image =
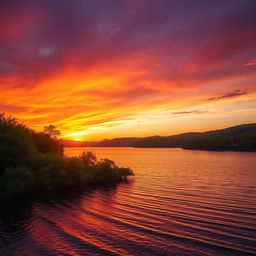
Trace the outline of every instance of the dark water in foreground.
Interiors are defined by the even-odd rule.
[[[0,218],[0,256],[17,255],[117,255],[219,255],[256,255],[256,153],[222,152],[188,151],[177,149],[144,149],[122,148],[95,148],[98,157],[107,157],[114,160],[120,165],[132,167],[136,172],[135,178],[128,183],[123,183],[114,188],[84,193],[80,195],[71,195],[67,197],[48,200],[40,200],[17,203],[12,209],[9,204],[1,205]],[[65,154],[70,155],[78,155],[84,149],[78,148],[68,148]]]

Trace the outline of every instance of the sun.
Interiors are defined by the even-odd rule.
[[[81,141],[81,139],[77,137],[73,139],[75,140],[73,141]]]

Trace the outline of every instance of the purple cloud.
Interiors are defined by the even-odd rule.
[[[235,90],[231,92],[221,95],[222,96],[213,97],[206,99],[208,101],[217,100],[225,98],[236,97],[247,94],[247,92],[243,90],[242,90],[239,89]]]

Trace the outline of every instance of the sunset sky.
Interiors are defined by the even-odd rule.
[[[168,135],[191,131],[202,131],[226,127],[238,124],[256,122],[256,0],[192,0],[126,0],[7,0],[0,2],[0,112],[15,116],[30,127],[38,131],[48,124],[56,125],[61,131],[63,139],[94,140],[117,137],[158,135]]]

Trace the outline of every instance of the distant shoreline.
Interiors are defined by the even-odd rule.
[[[240,125],[218,130],[205,132],[195,132],[185,133],[177,135],[165,136],[154,136],[141,138],[137,137],[130,137],[110,139],[106,139],[98,142],[92,141],[79,141],[61,140],[65,147],[122,147],[145,148],[179,148],[193,150],[220,151],[228,151],[251,152],[256,152],[256,124],[254,123],[252,124],[246,124]]]
[[[216,150],[198,149],[187,149],[179,147],[145,147],[137,147],[119,146],[104,146],[100,147],[96,146],[66,146],[63,148],[126,148],[143,149],[175,149],[188,150],[199,151],[216,152],[249,152],[256,153],[256,149],[255,151],[237,150],[227,150],[229,149],[221,150]]]

